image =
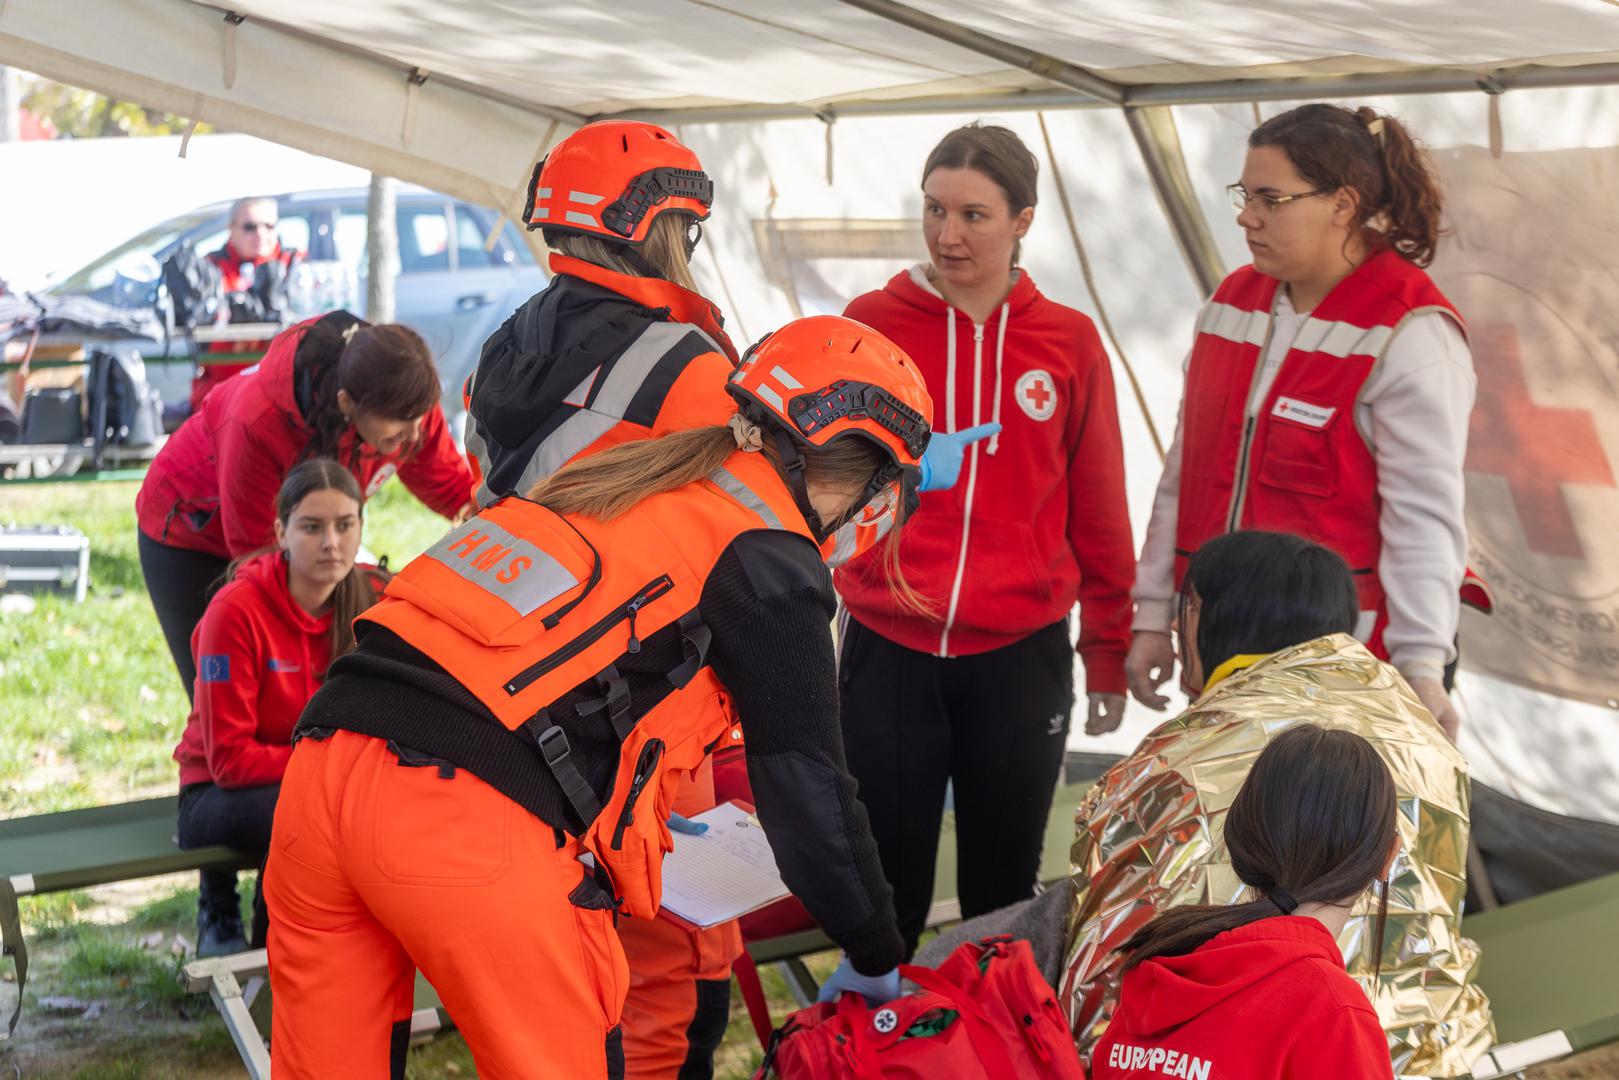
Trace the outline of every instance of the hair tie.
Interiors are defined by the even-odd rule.
[[[1299,906],[1297,901],[1284,889],[1280,887],[1275,887],[1269,890],[1268,897],[1284,915],[1291,915]]]
[[[739,450],[748,453],[755,453],[762,450],[762,431],[759,425],[749,420],[740,413],[735,413],[730,417],[728,424]]]
[[[342,339],[346,347],[349,344],[361,326],[361,322],[355,321],[342,331]]]

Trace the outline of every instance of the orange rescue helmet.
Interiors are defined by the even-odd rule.
[[[673,211],[685,212],[700,222],[709,216],[714,187],[694,152],[663,128],[644,122],[607,120],[585,125],[560,141],[534,169],[523,219],[528,228],[580,233],[631,246],[643,244],[657,215]]]
[[[795,497],[814,531],[823,541],[899,480],[897,493],[912,503],[920,474],[920,460],[929,440],[933,405],[920,371],[904,351],[872,327],[842,316],[815,316],[795,320],[752,346],[728,381],[727,390],[739,403],[739,411],[773,435]],[[877,471],[867,489],[840,521],[823,523],[810,507],[804,486],[801,448],[820,448],[847,437],[865,438],[886,452],[887,463]]]

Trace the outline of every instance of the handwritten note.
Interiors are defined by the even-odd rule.
[[[733,919],[787,896],[789,891],[780,878],[772,852],[756,817],[730,802],[695,816],[692,820],[710,825],[702,835],[673,833],[674,849],[663,860],[663,909],[703,929]]]

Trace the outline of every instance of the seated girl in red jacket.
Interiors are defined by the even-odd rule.
[[[294,464],[319,457],[333,458],[352,474],[367,499],[395,474],[426,506],[451,519],[472,502],[473,471],[451,437],[439,403],[440,383],[430,350],[418,333],[398,324],[369,324],[342,310],[294,326],[275,338],[261,362],[217,387],[163,447],[147,473],[136,500],[140,565],[158,620],[188,696],[192,696],[197,675],[187,646],[208,602],[210,588],[231,563],[274,542],[275,494]]]
[[[261,860],[267,852],[280,782],[291,753],[290,737],[295,723],[322,680],[329,662],[353,648],[352,619],[374,602],[380,590],[379,570],[355,562],[361,540],[363,499],[354,475],[330,458],[317,458],[295,467],[280,486],[274,523],[275,547],[240,560],[209,605],[192,637],[191,650],[198,673],[194,707],[174,756],[180,766],[178,841],[182,849],[224,844]],[[198,955],[208,956],[245,949],[234,870],[204,870],[199,894]]]
[[[1273,739],[1257,759],[1225,817],[1224,838],[1233,871],[1256,895],[1247,904],[1182,906],[1168,910],[1144,926],[1119,951],[1129,953],[1118,1011],[1092,1056],[1092,1079],[1242,1077],[1251,1080],[1364,1080],[1393,1077],[1389,1049],[1378,1017],[1362,988],[1347,974],[1337,940],[1357,899],[1375,882],[1383,881],[1385,904],[1376,925],[1379,955],[1386,914],[1386,879],[1398,848],[1395,783],[1389,769],[1367,740],[1351,732],[1298,723]]]

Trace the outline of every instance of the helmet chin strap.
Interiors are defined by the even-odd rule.
[[[822,543],[834,532],[823,524],[809,497],[805,475],[805,461],[795,441],[789,433],[773,423],[771,429],[789,488],[797,505],[817,543]]]
[[[883,468],[874,473],[863,492],[837,520],[829,524],[824,523],[809,498],[805,473],[805,460],[796,442],[788,432],[773,423],[771,428],[790,490],[798,507],[817,542],[822,543],[851,520],[893,480],[893,469]]]

